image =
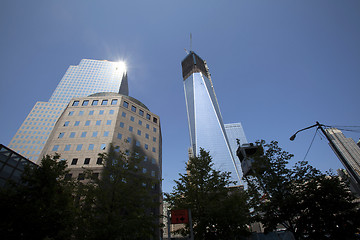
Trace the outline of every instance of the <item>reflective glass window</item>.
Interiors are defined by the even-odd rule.
[[[108,100],[102,100],[101,106],[102,105],[107,105],[108,104]]]
[[[111,104],[112,105],[116,105],[118,100],[116,99],[112,99]]]
[[[118,139],[122,139],[122,134],[120,133],[118,133],[117,136]]]
[[[92,105],[96,106],[96,104],[97,106],[99,101],[98,100],[93,100],[92,103]]]
[[[73,106],[78,106],[79,105],[79,101],[74,101],[72,105]]]
[[[84,100],[82,104],[82,106],[88,106],[89,100]]]
[[[64,149],[64,151],[69,151],[71,147],[70,143],[69,145],[66,145]]]

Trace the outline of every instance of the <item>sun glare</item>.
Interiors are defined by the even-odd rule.
[[[124,61],[120,61],[116,63],[116,70],[120,71],[124,73],[126,72],[126,63]]]

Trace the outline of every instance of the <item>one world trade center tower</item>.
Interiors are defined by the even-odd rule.
[[[190,137],[191,146],[189,150],[191,156],[198,156],[201,148],[209,152],[213,159],[214,166],[216,170],[231,172],[231,180],[239,182],[240,180],[240,175],[238,165],[235,161],[233,153],[230,146],[228,137],[225,128],[216,96],[211,79],[208,67],[205,61],[192,51],[191,51],[182,62],[182,71],[184,82],[184,87]]]

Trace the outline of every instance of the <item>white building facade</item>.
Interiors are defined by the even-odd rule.
[[[63,77],[48,101],[37,101],[34,106],[10,142],[8,147],[21,154],[30,160],[36,162],[56,122],[63,111],[73,97],[80,97],[87,96],[94,93],[101,92],[117,92],[128,96],[128,87],[126,70],[123,62],[112,62],[104,60],[97,60],[83,59],[78,66],[70,66]]]

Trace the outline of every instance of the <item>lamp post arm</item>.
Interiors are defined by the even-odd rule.
[[[320,125],[317,121],[316,124],[313,125],[302,129],[300,130],[299,130],[293,134],[290,138],[290,139],[292,142],[295,138],[297,133],[298,133],[305,130],[318,126],[319,128],[321,125],[321,123]]]

